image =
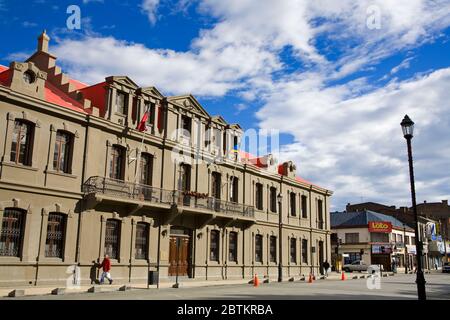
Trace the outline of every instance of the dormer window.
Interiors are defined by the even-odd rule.
[[[127,111],[127,98],[126,94],[122,92],[118,92],[116,98],[116,112],[123,115],[126,115]]]
[[[33,72],[29,70],[23,73],[23,78],[24,82],[28,84],[32,84],[35,80],[35,76]]]

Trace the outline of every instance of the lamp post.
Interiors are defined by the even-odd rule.
[[[279,207],[279,239],[278,243],[279,245],[279,253],[278,272],[278,282],[282,282],[282,234],[282,201],[283,197],[281,193],[279,193],[277,197],[277,199]]]
[[[412,152],[411,141],[413,136],[414,122],[406,114],[403,120],[402,119],[401,125],[404,137],[407,141],[407,145],[409,168],[410,177],[411,193],[412,203],[415,222],[415,238],[416,252],[417,274],[416,281],[418,293],[418,300],[426,300],[425,280],[422,268],[422,247],[419,239],[418,218],[416,202],[415,186],[414,177],[413,165]]]

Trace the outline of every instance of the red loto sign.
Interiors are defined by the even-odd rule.
[[[368,225],[369,232],[388,233],[390,233],[392,230],[392,224],[391,222],[379,221],[370,221]]]

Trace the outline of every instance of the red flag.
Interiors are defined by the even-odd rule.
[[[141,120],[138,125],[137,130],[141,132],[145,131],[147,130],[146,123],[149,115],[148,113],[150,112],[146,111],[143,116]]]

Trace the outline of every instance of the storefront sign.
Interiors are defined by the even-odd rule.
[[[416,246],[414,245],[406,245],[407,253],[412,254],[416,254]]]
[[[389,244],[376,244],[372,245],[372,254],[391,254],[392,252],[392,246]]]
[[[392,226],[391,222],[377,221],[370,221],[368,225],[369,232],[388,233],[390,233],[392,230]]]

